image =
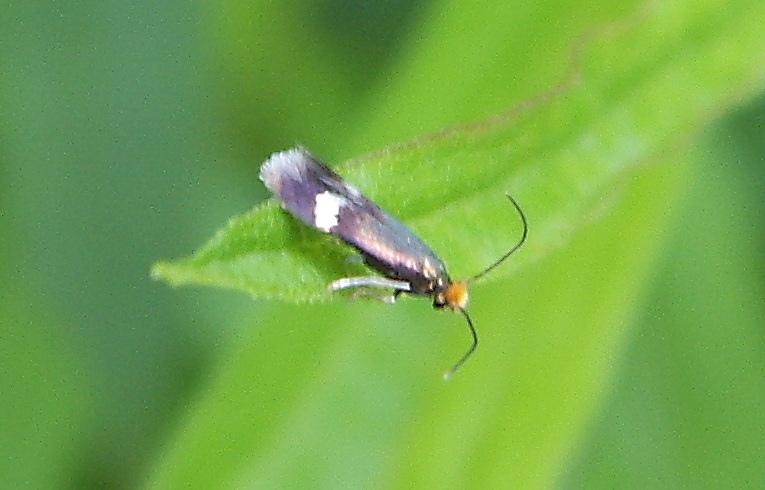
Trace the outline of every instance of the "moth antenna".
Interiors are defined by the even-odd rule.
[[[448,371],[443,376],[444,380],[449,381],[453,376],[472,355],[478,347],[478,336],[471,319],[469,315],[465,309],[459,308],[459,311],[465,316],[473,340],[472,344],[468,350],[458,362]]]
[[[523,228],[521,237],[518,243],[496,261],[478,274],[467,280],[469,284],[481,278],[490,272],[502,263],[522,246],[527,238],[528,228],[527,218],[516,200],[508,193],[506,193],[506,197],[511,201],[517,211],[522,223]]]

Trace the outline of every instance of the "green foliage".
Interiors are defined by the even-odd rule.
[[[759,79],[765,55],[755,48],[749,53],[742,45],[757,46],[759,32],[736,16],[703,9],[680,13],[656,6],[622,18],[607,28],[595,26],[573,55],[570,79],[534,102],[481,123],[458,127],[378,153],[344,166],[344,175],[392,213],[410,225],[447,256],[447,263],[459,263],[464,275],[479,270],[512,242],[507,223],[513,214],[502,212],[503,191],[511,191],[531,216],[533,238],[525,255],[540,257],[565,244],[569,236],[619,199],[624,186],[639,167],[666,161],[678,144],[735,97],[743,97]],[[237,288],[258,297],[273,297],[298,301],[330,297],[322,287],[341,275],[356,272],[330,239],[302,230],[276,206],[267,205],[234,219],[194,256],[181,262],[156,264],[153,274],[174,284],[199,283]],[[737,32],[736,43],[718,33],[726,29]],[[511,271],[505,267],[493,275],[497,280]]]
[[[456,277],[477,272],[505,249],[517,233],[502,192],[511,191],[529,215],[531,235],[527,247],[476,290],[474,312],[484,342],[478,354],[452,384],[438,384],[436,366],[445,364],[442,353],[459,350],[429,336],[421,325],[457,321],[427,316],[405,304],[383,312],[380,305],[315,305],[265,314],[259,322],[259,333],[236,352],[191,415],[152,481],[151,488],[242,486],[256,488],[353,487],[501,488],[544,487],[553,484],[603,395],[624,342],[672,208],[685,179],[687,139],[733,104],[749,96],[762,80],[765,63],[760,27],[765,8],[755,2],[732,9],[707,3],[639,6],[627,13],[601,12],[568,25],[565,34],[547,26],[553,48],[523,76],[548,80],[553,88],[520,108],[476,124],[461,126],[340,165],[342,175],[411,227],[442,255]],[[271,202],[235,219],[189,259],[155,265],[154,275],[174,284],[208,284],[238,289],[254,296],[301,302],[327,298],[326,283],[354,271],[335,242],[298,224]],[[459,46],[478,46],[489,36],[508,36],[510,12],[453,3],[432,21],[439,26],[459,18]],[[462,111],[449,95],[462,85],[467,99],[477,72],[449,62],[425,68],[432,77],[449,83],[435,86],[442,109],[473,117],[475,108]],[[419,60],[446,60],[450,28],[426,28],[409,65],[398,66],[398,71],[421,78]],[[425,98],[397,99],[396,87],[382,97],[389,106],[419,105]],[[367,141],[378,137],[372,110],[367,120]],[[584,26],[586,35],[581,43],[573,32]],[[550,68],[573,65],[568,75]],[[487,60],[507,46],[485,52]]]
[[[94,9],[85,2],[9,2],[0,18],[0,203],[0,275],[4,279],[0,303],[0,414],[8,427],[0,437],[0,471],[9,487],[72,488],[552,488],[759,487],[765,405],[763,321],[763,105],[750,102],[764,80],[765,8],[761,2],[474,2],[451,0],[366,2],[320,1],[227,1],[204,4],[111,2]],[[523,249],[471,290],[470,311],[482,341],[473,359],[447,384],[440,376],[467,349],[470,338],[461,316],[434,312],[427,301],[404,297],[393,307],[375,302],[327,301],[326,282],[362,270],[347,247],[298,223],[272,203],[257,180],[258,165],[271,152],[304,144],[426,240],[458,279],[478,272],[516,241],[520,226],[503,193],[512,192],[529,216],[531,234]],[[186,255],[231,217],[236,216],[193,255],[153,266],[153,281],[146,270],[156,259]],[[167,288],[166,283],[225,288]]]

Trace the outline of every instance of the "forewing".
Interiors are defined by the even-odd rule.
[[[387,277],[409,281],[413,286],[413,292],[425,294],[432,290],[432,282],[438,277],[446,277],[446,270],[441,260],[410,230],[348,184],[338,175],[303,148],[297,148],[275,154],[262,165],[260,177],[286,210],[311,227],[337,236],[360,251],[368,264]]]

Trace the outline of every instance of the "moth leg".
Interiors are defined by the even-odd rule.
[[[354,277],[338,279],[329,284],[327,288],[332,292],[347,289],[354,289],[352,298],[365,297],[369,297],[377,299],[390,304],[394,303],[398,295],[411,289],[408,282],[373,276],[367,276],[363,277]],[[394,289],[393,294],[382,294],[376,290],[381,289]]]
[[[382,294],[375,294],[372,290],[360,288],[356,290],[360,293],[358,296],[371,297],[378,299],[386,303],[390,304],[394,304],[400,295],[408,290],[399,289],[395,289],[392,294],[388,295]],[[356,296],[354,294],[354,299]]]
[[[352,300],[356,300],[360,298],[367,298],[377,300],[389,304],[394,304],[396,298],[394,294],[386,294],[378,290],[373,289],[365,287],[360,287],[354,289],[350,297]]]

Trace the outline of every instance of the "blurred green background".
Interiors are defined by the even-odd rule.
[[[443,31],[443,42],[454,44],[455,58],[428,60],[435,65],[460,63],[461,80],[411,80],[397,76],[397,67],[420,48],[419,39],[434,39],[428,31],[447,10],[440,2],[307,0],[287,2],[16,2],[0,10],[0,202],[2,293],[0,297],[0,473],[9,488],[135,488],[152,481],[188,425],[205,419],[199,404],[231,367],[252,342],[275,346],[262,365],[277,365],[304,374],[320,363],[334,336],[368,316],[382,328],[451,323],[415,301],[392,312],[380,305],[297,306],[255,301],[238,294],[207,289],[171,289],[148,278],[152,261],[189,254],[231,216],[243,212],[267,196],[257,180],[258,164],[273,151],[302,143],[333,162],[461,122],[479,119],[540,92],[560,77],[571,38],[635,5],[619,2],[591,10],[562,2],[510,7],[513,30],[498,36],[519,46],[515,57],[484,59],[497,35],[486,35],[487,46],[461,46],[459,29]],[[605,378],[608,384],[575,431],[575,444],[560,452],[535,484],[565,488],[759,488],[765,481],[765,404],[764,211],[765,99],[760,97],[730,111],[692,141],[692,165],[677,191],[680,198],[651,267],[651,276]],[[391,448],[403,443],[389,421],[376,432],[342,434],[325,467],[292,468],[315,476],[362,451],[377,453],[377,464],[405,465]],[[294,476],[293,487],[405,486],[395,480],[375,481],[376,469],[357,467],[337,479]],[[445,344],[429,345],[425,337],[405,338],[392,345],[381,342],[371,356],[417,359],[423,350],[443,364]],[[305,383],[297,374],[294,382],[269,387],[267,404],[276,411],[286,408]],[[331,405],[317,404],[331,414],[352,411],[365,377],[359,374]],[[360,413],[356,423],[370,425],[402,409],[383,392],[365,395],[381,400],[380,414]],[[256,468],[278,468],[290,450],[265,444]],[[473,96],[459,99],[428,98],[453,84],[469,86]],[[308,427],[264,427],[300,438],[323,437]],[[452,449],[421,441],[423,456]],[[481,465],[459,459],[468,449],[456,448],[454,464]],[[481,24],[487,8],[462,21]],[[522,288],[521,278],[503,282],[505,287]],[[411,97],[389,106],[398,91]],[[243,399],[260,397],[242,385]],[[488,317],[480,327],[492,331]]]

